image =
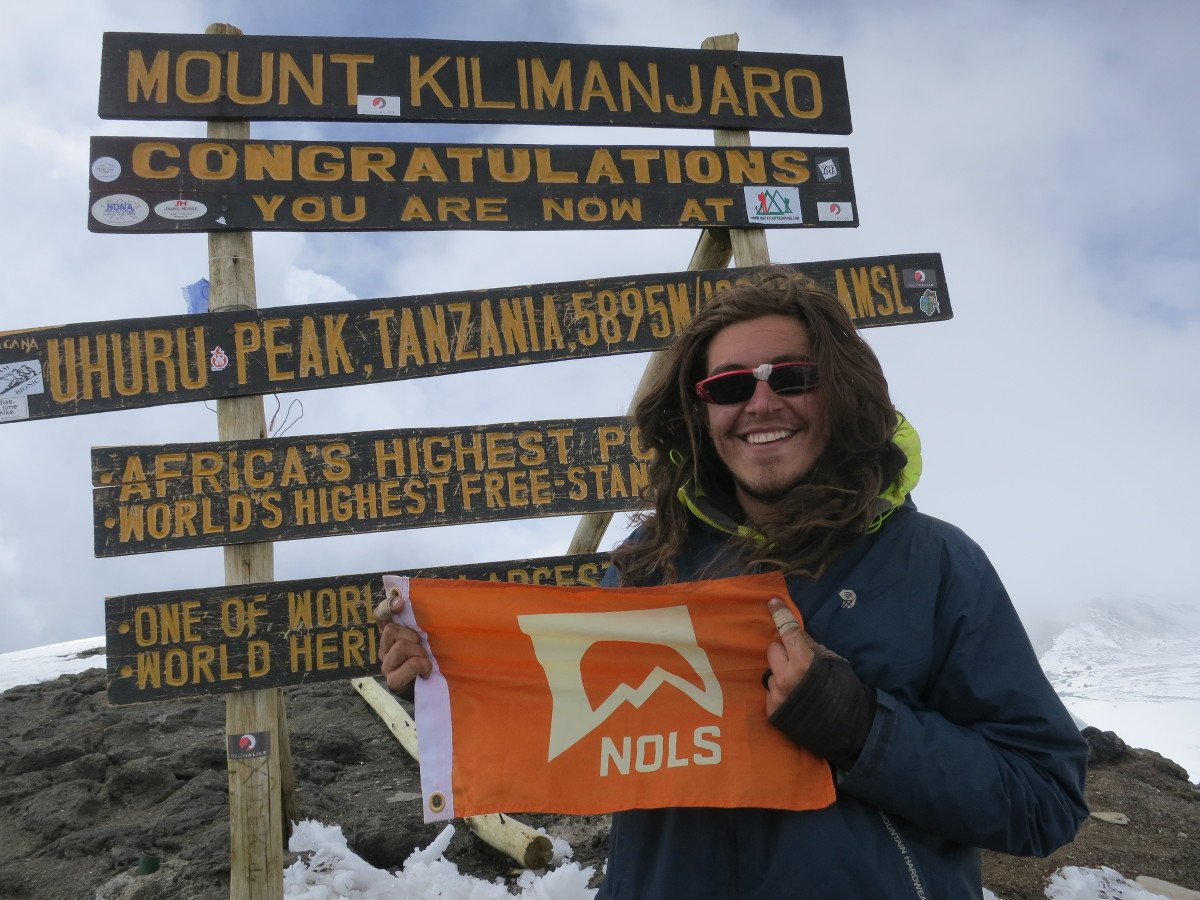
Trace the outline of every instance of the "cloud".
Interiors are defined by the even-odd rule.
[[[76,4],[53,0],[13,11],[0,38],[0,169],[10,174],[3,227],[6,287],[0,330],[183,312],[178,288],[206,274],[209,247],[203,236],[99,236],[86,231],[87,137],[92,134],[200,135],[203,123],[99,121],[95,114],[102,31],[200,32],[214,18],[257,33],[406,35],[696,47],[708,35],[737,31],[744,50],[829,53],[845,57],[855,131],[847,137],[754,133],[755,145],[849,146],[862,222],[859,229],[771,231],[771,257],[786,262],[921,251],[942,253],[955,317],[947,323],[869,331],[899,404],[924,436],[926,470],[915,497],[922,510],[960,525],[985,546],[1029,623],[1093,599],[1132,596],[1189,600],[1192,519],[1188,488],[1200,435],[1200,376],[1196,375],[1198,240],[1195,106],[1200,63],[1190,46],[1200,11],[1186,4],[1033,7],[1014,1],[946,6],[772,2],[746,9],[710,2],[603,3],[598,0],[441,6],[406,4],[386,18],[373,3],[219,3],[204,10],[146,2]],[[221,552],[201,549],[102,561],[92,558],[89,447],[215,440],[215,416],[200,403],[0,426],[0,567],[7,624],[0,651],[100,633],[103,595],[202,587],[222,579]],[[267,306],[491,287],[682,269],[693,252],[696,231],[263,234],[254,237],[258,303]],[[290,395],[305,410],[292,435],[624,413],[646,358],[628,355]],[[576,520],[562,518],[280,543],[275,551],[277,579],[563,553]],[[255,123],[254,134],[332,139],[712,144],[711,132],[652,129]],[[609,545],[627,528],[621,516],[605,539]]]

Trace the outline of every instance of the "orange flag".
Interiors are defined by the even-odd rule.
[[[385,576],[385,590],[400,592],[407,602],[400,621],[419,632],[433,663],[433,675],[417,681],[415,698],[425,822],[497,812],[599,813],[630,809],[685,806],[813,809],[831,805],[835,797],[828,763],[792,744],[767,721],[762,680],[767,645],[778,636],[766,601],[779,596],[800,620],[779,573],[647,588],[562,587]]]

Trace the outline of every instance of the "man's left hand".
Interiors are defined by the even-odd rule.
[[[829,652],[812,639],[781,600],[773,597],[768,603],[768,608],[774,617],[779,634],[779,640],[771,642],[767,649],[767,659],[771,675],[765,682],[768,694],[766,713],[772,715],[798,685],[807,673],[817,652]]]

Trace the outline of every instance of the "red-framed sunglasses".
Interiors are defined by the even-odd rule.
[[[765,381],[774,393],[781,395],[796,395],[809,392],[818,386],[817,366],[811,361],[772,363],[764,363],[753,369],[741,369],[722,372],[700,380],[695,385],[696,394],[704,401],[711,404],[724,405],[747,402],[753,395],[758,381]]]

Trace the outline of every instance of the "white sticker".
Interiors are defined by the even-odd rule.
[[[91,170],[93,176],[98,180],[104,182],[109,182],[113,181],[121,175],[121,167],[119,162],[115,158],[106,156],[97,159],[92,163]]]
[[[44,392],[44,386],[41,365],[39,359],[23,361],[0,363],[0,398],[8,398]]]
[[[800,206],[800,196],[799,189],[795,187],[754,186],[744,188],[745,202],[749,222],[766,224],[783,222],[798,223],[803,221]]]
[[[95,219],[110,226],[123,227],[134,225],[146,219],[149,213],[149,205],[139,198],[125,193],[105,196],[93,203],[91,212]]]
[[[357,111],[359,115],[400,117],[402,114],[402,98],[398,96],[376,95],[357,95]]]
[[[817,208],[818,220],[823,221],[851,222],[854,218],[852,202],[847,201],[839,202],[817,202]]]
[[[29,415],[27,398],[23,397],[0,397],[0,422],[28,419]]]
[[[161,217],[173,220],[188,220],[198,218],[207,213],[207,207],[198,201],[183,199],[162,201],[154,207],[155,213]]]

